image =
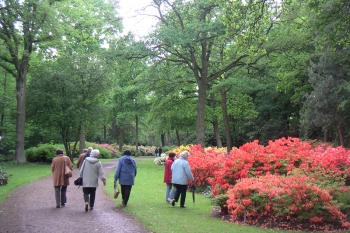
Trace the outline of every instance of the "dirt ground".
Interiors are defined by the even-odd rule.
[[[74,167],[73,176],[70,180],[70,184],[67,189],[67,202],[65,207],[56,209],[54,190],[52,183],[52,177],[47,177],[21,187],[13,191],[5,201],[0,204],[0,233],[36,233],[41,232],[45,233],[56,232],[68,233],[81,232],[99,232],[108,233],[114,232],[123,233],[121,232],[145,233],[149,232],[142,226],[144,225],[119,208],[119,201],[117,206],[114,200],[107,196],[103,191],[102,181],[96,192],[96,198],[94,210],[85,212],[82,188],[77,188],[73,182],[79,175],[78,169]],[[117,162],[113,162],[103,163],[104,171],[106,175],[110,172],[114,172]],[[111,179],[106,182],[113,182]]]

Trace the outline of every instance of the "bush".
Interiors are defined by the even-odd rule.
[[[100,150],[100,157],[103,158],[113,158],[117,157],[118,159],[118,151],[112,146],[108,144],[101,144],[91,143],[91,145],[92,147]]]
[[[25,155],[28,162],[36,163],[37,162],[46,162],[50,163],[55,156],[56,158],[56,152],[57,148],[62,148],[62,146],[60,145],[46,144],[42,144],[37,147],[33,147],[25,150]]]
[[[12,175],[7,174],[5,167],[4,167],[0,165],[0,186],[2,186],[7,185],[9,180],[10,180],[11,176]]]
[[[239,180],[235,186],[226,193],[230,197],[227,201],[229,213],[236,217],[243,216],[243,214],[252,219],[271,217],[281,217],[287,219],[308,220],[311,224],[327,222],[332,224],[334,223],[343,224],[347,223],[344,214],[341,213],[337,205],[333,202],[330,194],[324,189],[313,183],[313,179],[311,179],[306,176],[291,176],[287,177],[275,175],[267,175],[267,176],[256,178],[248,178]]]

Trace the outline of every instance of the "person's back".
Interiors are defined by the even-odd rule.
[[[77,168],[81,169],[80,168],[81,166],[85,156],[88,150],[89,149],[85,149],[84,148],[83,153],[80,154],[78,158],[77,164]]]

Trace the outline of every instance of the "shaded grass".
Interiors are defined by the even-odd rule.
[[[21,164],[9,163],[1,164],[1,166],[5,167],[7,174],[12,175],[7,185],[3,186],[0,186],[0,203],[4,201],[11,191],[17,188],[26,184],[47,176],[51,175],[51,164],[39,164],[31,163]]]
[[[274,232],[287,232],[241,225],[229,223],[217,218],[211,217],[211,210],[213,207],[209,199],[200,194],[196,194],[195,199],[195,206],[192,201],[192,194],[188,191],[185,205],[189,208],[183,209],[178,206],[173,207],[169,204],[165,202],[165,193],[166,187],[163,181],[164,167],[154,164],[153,160],[137,161],[138,171],[134,186],[133,186],[129,202],[127,207],[123,208],[121,204],[121,194],[115,201],[118,207],[131,214],[143,223],[146,228],[151,232],[160,233],[183,232],[201,233],[224,232]],[[112,171],[108,176],[108,182],[105,190],[109,196],[113,197],[113,178],[114,172]]]

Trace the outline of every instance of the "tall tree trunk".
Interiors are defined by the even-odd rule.
[[[118,148],[119,152],[123,152],[124,135],[123,131],[121,130],[119,134],[118,135],[118,146],[119,144]]]
[[[323,134],[323,142],[328,142],[328,128],[325,128]]]
[[[198,93],[197,112],[197,116],[196,135],[196,143],[201,145],[204,149],[205,145],[205,127],[204,129],[205,123],[205,113],[206,93],[206,79],[201,78],[198,82]]]
[[[79,136],[79,150],[80,154],[84,152],[83,151],[86,147],[85,145],[86,137],[85,124],[83,123],[81,123],[81,126]]]
[[[345,148],[344,138],[343,135],[342,130],[341,119],[338,112],[336,113],[337,123],[338,133],[341,146]]]
[[[135,117],[136,125],[136,131],[135,135],[136,133],[135,138],[136,136],[135,141],[136,147],[135,151],[135,155],[137,158],[138,154],[138,142],[139,144],[138,137],[138,116]]]
[[[6,99],[6,94],[7,78],[7,73],[5,70],[4,74],[3,91],[4,91],[3,94],[3,102],[1,110],[1,114],[0,127],[0,136],[3,135],[3,131],[5,115],[5,106],[6,108],[5,103],[7,102]]]
[[[221,148],[222,147],[222,143],[220,138],[219,131],[218,121],[216,118],[216,120],[212,122],[214,130],[215,137],[217,146],[217,148]]]
[[[161,136],[161,144],[162,146],[160,147],[164,147],[165,145],[165,133],[162,133]]]
[[[179,148],[181,144],[180,143],[180,139],[178,130],[176,128],[176,134],[177,142],[177,146],[179,146]]]
[[[18,76],[16,82],[16,92],[17,106],[16,129],[16,141],[15,152],[16,162],[21,164],[26,163],[26,158],[24,154],[24,147],[25,125],[25,105],[26,83],[26,76],[28,68],[28,57],[27,59],[23,58],[23,62],[22,62],[19,70],[18,71]]]
[[[227,149],[227,154],[228,152],[229,154],[232,149],[232,142],[230,130],[228,117],[227,110],[227,106],[226,104],[227,100],[226,96],[226,92],[224,88],[223,87],[220,91],[221,97],[221,104],[223,120],[225,130]]]
[[[107,128],[105,124],[103,127],[103,136],[104,138],[103,137],[105,144],[107,141]]]
[[[171,145],[171,137],[170,130],[168,130],[167,135],[167,145]]]
[[[217,120],[216,116],[214,116],[215,118],[214,122],[213,120],[212,122],[215,136],[216,144],[217,147],[220,148],[222,147],[222,144],[219,132],[218,120]],[[214,106],[216,106],[216,99],[214,94],[212,92],[211,95],[211,99]]]

